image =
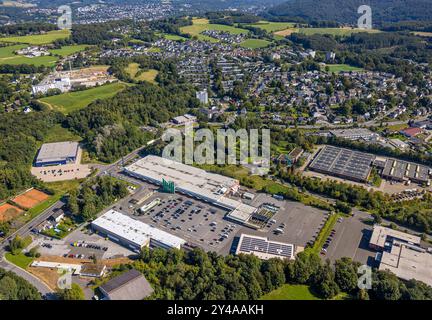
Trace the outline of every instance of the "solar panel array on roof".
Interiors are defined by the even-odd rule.
[[[374,155],[331,146],[325,146],[311,163],[309,167],[311,170],[344,178],[356,181],[365,182],[370,174],[372,162],[376,159]]]
[[[248,236],[244,235],[241,240],[240,245],[239,243],[240,248],[239,252],[248,253],[252,253],[254,252],[268,254],[282,257],[287,258],[292,258],[294,249],[292,244],[285,244],[277,242],[272,242],[267,240],[263,238]]]

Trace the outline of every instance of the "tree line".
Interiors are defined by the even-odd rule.
[[[314,294],[323,299],[330,299],[335,297],[340,293],[348,294],[351,299],[404,300],[414,300],[430,299],[432,295],[432,288],[418,281],[402,281],[391,273],[374,270],[373,274],[372,289],[364,290],[358,288],[359,277],[357,271],[360,264],[348,258],[339,259],[332,265],[329,261],[323,262],[318,255],[308,252],[300,252],[294,261],[277,259],[261,260],[253,255],[230,255],[224,256],[198,249],[187,252],[176,249],[169,250],[144,248],[141,253],[139,259],[133,263],[132,267],[142,272],[154,289],[153,299],[196,300],[255,300],[287,283],[305,285],[309,286]],[[122,265],[118,270],[126,270],[132,266]]]
[[[26,280],[18,276],[13,273],[0,268],[0,300],[41,300],[42,298],[40,294],[36,288]]]

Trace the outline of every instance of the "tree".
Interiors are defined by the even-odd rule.
[[[372,291],[376,299],[383,300],[398,300],[402,297],[401,291],[401,287],[405,287],[404,286],[395,275],[389,272],[385,271],[378,271],[376,274],[376,278],[374,282],[373,281]]]
[[[79,207],[78,203],[77,198],[78,195],[76,190],[71,190],[69,195],[68,197],[67,206],[67,210],[69,210],[71,214],[76,215],[79,213]]]
[[[77,284],[73,283],[70,289],[65,289],[58,291],[58,298],[61,300],[85,300],[85,296],[83,291],[81,287]]]
[[[10,241],[9,248],[12,254],[15,255],[19,254],[25,246],[25,240],[20,237],[18,235]]]
[[[18,296],[18,288],[16,283],[13,278],[12,278],[8,276],[4,276],[4,277],[0,279],[0,295],[4,297],[5,300],[17,300]]]
[[[313,287],[316,292],[321,296],[326,299],[332,298],[338,294],[340,290],[336,282],[335,283],[334,273],[331,268],[329,261],[327,263],[319,267],[319,268],[313,277]]]
[[[356,264],[354,264],[350,258],[343,258],[336,261],[335,264],[335,281],[341,290],[345,292],[349,293],[353,291],[357,288],[358,280],[357,268]]]

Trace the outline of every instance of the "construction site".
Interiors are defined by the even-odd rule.
[[[46,94],[50,90],[60,90],[62,93],[70,91],[75,88],[82,87],[88,88],[116,81],[118,80],[108,72],[108,66],[95,66],[87,68],[73,70],[70,66],[70,69],[66,71],[55,71],[51,73],[38,84],[32,87],[32,94]]]

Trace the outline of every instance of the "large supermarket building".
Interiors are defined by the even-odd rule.
[[[149,155],[124,168],[126,173],[136,178],[158,185],[163,185],[165,181],[173,182],[175,186],[175,190],[181,193],[213,204],[231,211],[227,217],[239,223],[246,223],[249,218],[258,208],[243,203],[237,200],[226,197],[230,193],[234,193],[238,191],[240,185],[238,180],[217,174],[210,173],[198,168],[168,159],[151,155]]]

